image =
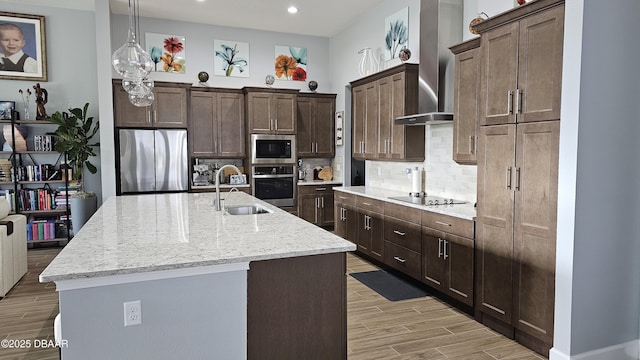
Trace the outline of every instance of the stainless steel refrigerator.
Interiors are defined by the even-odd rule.
[[[120,129],[118,134],[119,138],[119,163],[120,193],[132,193],[170,191],[188,191],[188,181],[189,173],[188,168],[187,135],[186,130],[156,130]]]

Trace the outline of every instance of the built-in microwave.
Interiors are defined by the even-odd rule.
[[[251,160],[252,164],[296,164],[296,139],[295,135],[281,135],[259,134],[251,134]]]

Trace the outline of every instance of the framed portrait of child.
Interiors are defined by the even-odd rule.
[[[28,80],[47,81],[46,53],[45,38],[45,20],[44,16],[4,12],[0,12],[0,80]]]

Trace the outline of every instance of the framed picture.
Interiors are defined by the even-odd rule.
[[[0,41],[0,80],[28,80],[47,81],[46,56],[45,33],[45,21],[44,16],[4,12],[0,12],[0,39],[6,39],[11,41]]]
[[[0,120],[11,120],[14,112],[15,110],[15,102],[11,101],[0,101]]]
[[[398,57],[398,54],[402,47],[407,45],[409,32],[408,27],[408,7],[405,8],[389,16],[385,20],[385,45],[384,60],[386,61],[394,59]]]
[[[214,73],[216,76],[239,77],[249,77],[249,44],[243,42],[223,40],[214,40],[215,55],[214,62]]]
[[[179,35],[174,35],[150,33],[146,33],[146,37],[145,41],[147,50],[150,55],[154,65],[153,71],[160,72],[164,72],[186,74],[186,37]]]
[[[279,80],[283,80],[306,81],[307,77],[307,48],[294,47],[290,46],[275,46],[275,78]]]

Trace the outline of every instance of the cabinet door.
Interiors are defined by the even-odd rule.
[[[381,261],[383,260],[384,250],[384,238],[383,229],[384,219],[383,215],[369,211],[368,216],[370,216],[369,224],[370,248],[370,254],[372,257]]]
[[[148,127],[152,126],[151,122],[150,111],[148,107],[135,107],[129,100],[129,95],[121,86],[119,82],[113,84],[113,93],[115,124],[116,127]]]
[[[314,126],[314,112],[315,108],[313,99],[308,97],[298,97],[297,102],[297,129],[296,138],[297,154],[299,158],[306,157],[314,157],[314,145],[315,139],[313,138],[314,134],[313,128]]]
[[[356,234],[357,238],[357,250],[367,255],[371,254],[371,234],[369,230],[370,219],[369,215],[363,212],[358,212],[357,217],[357,228],[358,230]]]
[[[480,48],[475,48],[460,54],[456,55],[455,66],[454,103],[454,117],[453,128],[454,132],[453,143],[453,160],[458,163],[465,164],[476,164],[478,110],[479,89],[480,79],[479,73],[480,67],[480,62],[479,58],[480,52]]]
[[[245,130],[244,107],[244,98],[243,94],[226,93],[218,93],[217,138],[217,143],[218,147],[217,152],[218,157],[227,158],[239,158],[245,156]]]
[[[553,339],[556,233],[557,217],[557,191],[559,134],[560,126],[559,121],[518,125],[516,159],[517,166],[515,182],[514,257],[514,327],[548,343]]]
[[[444,233],[423,226],[422,231],[423,255],[423,282],[432,287],[442,292],[446,292],[445,278],[444,243]]]
[[[491,125],[511,123],[515,122],[514,96],[517,85],[518,45],[518,32],[519,24],[515,22],[484,33],[481,38],[482,67],[481,72],[481,82],[480,125]]]
[[[353,88],[352,91],[352,97],[353,101],[352,112],[352,156],[358,159],[364,159],[364,143],[366,116],[366,89],[364,84]]]
[[[519,92],[517,108],[519,109],[517,116],[519,122],[543,121],[560,119],[561,83],[562,79],[564,6],[558,6],[551,9],[526,18],[520,21],[518,79],[518,86]]]
[[[389,120],[389,130],[390,132],[387,157],[394,159],[405,159],[405,151],[406,147],[405,140],[405,135],[406,127],[403,125],[395,125],[394,120],[395,118],[406,115],[405,103],[406,105],[405,92],[406,82],[405,77],[405,73],[401,73],[391,76],[391,87],[392,91],[390,100],[391,102],[391,112]],[[411,131],[424,134],[424,127],[419,127],[416,129],[411,128]],[[417,137],[421,139],[424,144],[424,135]],[[422,156],[424,156],[424,148],[421,149]]]
[[[315,156],[322,158],[333,158],[335,155],[335,98],[316,98],[315,117]],[[298,142],[298,146],[300,146],[300,142]]]
[[[345,239],[350,241],[353,243],[358,244],[358,233],[360,232],[359,223],[359,219],[361,216],[358,211],[351,206],[345,205],[346,213],[345,211],[346,223],[346,235]]]
[[[378,131],[379,105],[379,94],[377,81],[366,85],[365,86],[366,108],[364,136],[364,157],[367,159],[376,159],[376,154]]]
[[[274,122],[273,129],[276,133],[283,134],[296,134],[296,96],[289,94],[277,94],[277,93],[273,95],[273,103],[272,108],[274,111],[273,116]]]
[[[215,119],[217,111],[216,93],[192,92],[191,97],[191,120],[189,133],[192,157],[212,157],[216,155],[215,136]]]
[[[378,132],[376,148],[376,156],[381,159],[386,159],[389,155],[389,146],[391,138],[392,112],[393,108],[392,99],[393,95],[392,82],[392,76],[389,76],[378,80],[379,102],[378,104],[379,108],[379,117]]]
[[[474,240],[469,239],[449,234],[445,234],[445,254],[444,252],[447,280],[447,293],[454,298],[468,305],[473,306],[473,285],[474,273],[473,269],[474,263]]]
[[[298,216],[314,224],[318,224],[318,210],[319,198],[314,194],[308,194],[304,195],[298,195]]]
[[[249,133],[270,133],[272,130],[272,100],[271,102],[272,94],[268,93],[252,93],[254,92],[248,94],[247,99],[247,110]]]
[[[513,228],[514,184],[512,179],[515,171],[515,125],[501,125],[497,126],[480,127],[479,134],[478,171],[478,194],[476,228],[477,237],[476,244],[478,248],[477,259],[478,303],[480,310],[510,325],[512,313],[512,278]]]
[[[346,235],[347,231],[346,224],[347,219],[346,214],[346,208],[340,203],[334,203],[334,232],[336,235],[346,239]]]
[[[160,128],[187,128],[187,88],[155,87],[154,89],[155,99],[153,105],[153,126]]]
[[[321,207],[321,223],[318,225],[325,226],[334,226],[334,194],[330,193],[326,193],[320,197]]]

